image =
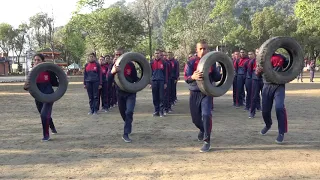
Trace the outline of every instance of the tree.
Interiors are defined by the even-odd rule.
[[[10,24],[5,23],[1,23],[0,26],[0,47],[3,52],[7,54],[9,54],[9,51],[13,49],[13,45],[14,39],[16,35],[16,34],[13,28]]]
[[[20,24],[18,28],[14,30],[15,32],[15,37],[13,41],[13,48],[16,55],[18,66],[18,71],[21,72],[22,70],[22,65],[20,63],[20,57],[23,51],[25,43],[26,43],[26,38],[27,32],[29,28],[27,24],[23,23],[24,24]]]

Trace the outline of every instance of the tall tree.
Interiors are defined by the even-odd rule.
[[[18,66],[18,71],[21,72],[22,70],[22,65],[20,63],[20,58],[24,48],[24,46],[26,42],[26,36],[29,28],[27,24],[23,23],[22,25],[21,23],[17,29],[15,29],[16,36],[15,36],[13,44],[14,48],[13,48],[16,55]]]

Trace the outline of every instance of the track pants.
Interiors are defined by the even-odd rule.
[[[121,94],[123,93],[118,93],[118,107],[122,118],[124,122],[124,134],[129,134],[132,132],[132,128],[133,116],[136,100],[136,93],[129,93]]]
[[[310,71],[310,82],[313,82],[315,72],[314,71]]]
[[[245,75],[239,75],[238,73],[237,78],[237,83],[236,98],[236,105],[237,107],[242,106],[243,106],[244,102],[244,91],[245,79],[246,79]]]
[[[89,102],[90,108],[91,113],[97,112],[99,107],[98,105],[99,97],[99,84],[101,83],[97,82],[86,82],[86,87],[89,98]]]
[[[237,101],[236,100],[237,85],[237,75],[235,75],[233,81],[233,106],[236,106]]]
[[[109,108],[108,101],[108,82],[103,82],[102,87],[99,91],[98,106],[98,110],[100,107],[100,102],[101,100],[102,109],[107,109]]]
[[[278,124],[278,128],[279,134],[283,134],[287,132],[288,128],[287,123],[287,115],[284,103],[285,95],[285,85],[271,84],[264,84],[263,90],[262,93],[262,115],[265,123],[268,128],[270,128],[272,124],[271,113],[272,108],[273,104],[273,100],[275,101],[276,117],[277,115]]]
[[[202,132],[204,132],[204,137],[203,141],[210,142],[210,138],[212,127],[212,114],[211,110],[212,106],[212,102],[213,98],[211,96],[207,96],[205,95],[201,92],[194,91],[190,91],[190,96],[189,103],[192,120],[192,121],[198,129]]]
[[[164,107],[165,111],[169,111],[167,110],[171,109],[171,100],[170,96],[171,97],[172,81],[170,78],[167,83],[167,87],[168,88],[164,89],[165,94],[164,92]]]
[[[245,82],[246,94],[246,100],[245,109],[248,110],[250,109],[252,96],[252,79],[246,78]]]
[[[53,130],[55,130],[55,125],[54,127],[53,121],[51,115],[52,111],[53,103],[44,103],[37,101],[35,101],[38,111],[40,114],[42,125],[43,133],[43,137],[47,138],[47,137],[51,136],[49,134],[49,127]]]
[[[251,101],[250,114],[253,118],[254,117],[256,113],[256,109],[261,109],[260,96],[262,90],[264,85],[262,80],[258,80],[254,79],[252,80]]]
[[[155,112],[159,112],[163,113],[164,107],[164,81],[152,81],[152,92],[154,108],[155,108]]]

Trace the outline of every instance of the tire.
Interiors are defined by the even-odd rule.
[[[131,93],[135,93],[140,91],[144,89],[150,82],[152,72],[151,69],[150,64],[147,60],[142,54],[133,52],[129,52],[120,56],[116,62],[115,66],[119,66],[120,72],[123,72],[121,73],[117,73],[115,76],[115,81],[121,90]],[[138,82],[132,83],[128,81],[124,75],[124,70],[127,63],[131,62],[132,61],[137,62],[141,69],[142,76]]]
[[[259,54],[257,56],[257,63],[263,70],[263,76],[267,82],[278,84],[284,84],[289,82],[295,79],[299,75],[302,70],[304,66],[304,60],[303,51],[301,47],[297,41],[292,38],[288,37],[273,37],[268,40],[262,44],[259,50]],[[270,60],[274,52],[280,48],[285,49],[288,53],[290,57],[288,66],[282,72],[278,72],[274,71]]]
[[[198,64],[197,69],[198,71],[203,72],[203,80],[199,81],[197,81],[197,84],[201,92],[209,96],[218,97],[222,96],[223,95],[230,89],[233,82],[234,76],[234,69],[232,61],[227,55],[221,52],[210,52],[201,58],[201,59]],[[209,71],[212,65],[213,65],[217,62],[219,62],[223,73],[220,81],[218,84],[214,83],[211,83],[209,77]]]
[[[42,63],[34,67],[28,76],[28,80],[30,84],[29,91],[30,94],[38,101],[45,103],[49,103],[54,102],[60,99],[65,93],[68,87],[68,82],[67,77],[64,71],[57,65],[50,63]],[[37,86],[36,80],[39,74],[40,73],[45,71],[49,71],[53,72],[57,76],[59,83],[59,85],[57,89],[54,93],[50,94],[45,94],[40,91]]]

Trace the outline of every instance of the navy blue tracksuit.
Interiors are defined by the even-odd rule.
[[[100,106],[100,102],[101,100],[102,108],[102,109],[107,110],[109,109],[108,96],[108,90],[109,92],[108,85],[108,80],[107,76],[108,70],[108,66],[106,63],[105,65],[101,65],[102,83],[102,87],[103,88],[99,89],[98,108],[99,110]]]
[[[270,128],[272,124],[271,113],[272,108],[273,104],[273,100],[275,101],[276,117],[277,115],[278,124],[278,128],[279,134],[283,134],[287,132],[288,128],[287,127],[287,115],[284,103],[285,95],[285,84],[276,84],[269,82],[267,82],[264,78],[264,84],[262,92],[262,115],[267,128]],[[285,68],[286,66],[287,61],[282,55],[278,54],[274,54],[271,59],[271,62],[273,66],[275,71],[282,71],[284,66]]]
[[[94,62],[90,62],[85,65],[84,78],[84,84],[86,87],[89,98],[89,102],[90,108],[91,113],[97,112],[99,108],[98,104],[99,100],[99,85],[102,85],[102,76],[100,64],[95,61]]]
[[[53,104],[55,102],[47,103],[43,103],[36,100],[35,101],[37,108],[37,109],[40,114],[42,124],[43,132],[43,137],[45,138],[49,138],[49,126],[52,130],[56,130],[51,116]],[[54,73],[50,72],[41,72],[37,78],[36,83],[37,81],[37,86],[41,92],[45,94],[49,94],[54,93],[53,86],[59,86],[59,84],[56,77]]]
[[[245,82],[246,94],[246,99],[245,110],[249,110],[250,109],[253,95],[252,90],[252,79],[253,67],[252,69],[253,65],[253,60],[248,60],[247,66],[245,67],[246,71],[246,78]]]
[[[185,81],[189,84],[190,96],[189,103],[192,120],[195,125],[200,131],[204,133],[204,137],[203,141],[210,142],[210,138],[212,127],[212,113],[211,111],[213,102],[213,98],[212,96],[208,96],[202,93],[197,85],[196,81],[191,79],[192,74],[196,71],[200,58],[196,57],[197,58],[191,59],[186,63],[184,71],[184,77]],[[211,80],[216,81],[214,82],[220,81],[221,77],[220,73],[216,70],[216,65],[214,64],[211,71],[209,76]]]
[[[172,86],[173,82],[171,76],[172,68],[171,63],[167,60],[165,60],[166,64],[166,72],[167,86],[165,90],[164,89],[165,94],[164,95],[164,110],[168,113],[171,108],[171,97],[170,99],[172,92]]]
[[[170,59],[169,61],[171,65],[171,95],[170,100],[173,105],[174,103],[177,99],[177,82],[179,78],[179,62],[173,58],[174,59]]]
[[[132,132],[132,128],[133,116],[136,100],[136,93],[130,93],[123,91],[116,85],[115,84],[117,91],[117,97],[119,110],[122,118],[124,122],[124,134],[128,135]],[[117,72],[120,73],[124,73],[125,76],[128,81],[132,83],[139,81],[139,78],[138,78],[136,69],[133,63],[131,62],[125,66],[124,71],[125,72]],[[113,66],[109,67],[109,73],[108,79],[109,81],[113,81],[115,76],[111,73],[112,67]]]
[[[238,59],[235,59],[233,60],[234,72],[235,75],[233,81],[233,86],[232,84],[233,88],[233,106],[236,106],[237,102],[237,75],[236,66]]]
[[[252,82],[251,99],[251,104],[249,116],[252,117],[254,117],[256,113],[256,110],[261,110],[260,95],[262,91],[264,85],[262,80],[262,76],[255,73],[256,67],[256,59],[252,59],[254,60],[250,61],[250,67],[248,68],[252,69]]]
[[[167,68],[166,67],[167,63],[164,60],[160,59],[155,59],[150,63],[152,71],[151,83],[152,87],[153,102],[155,110],[155,113],[163,113],[164,107],[164,84],[167,84],[167,78],[166,72]]]
[[[248,59],[246,58],[240,58],[240,59],[236,61],[236,65],[235,70],[237,74],[237,81],[236,98],[236,106],[239,107],[244,105],[244,97],[245,92],[244,90],[246,75],[246,68],[248,61]]]

